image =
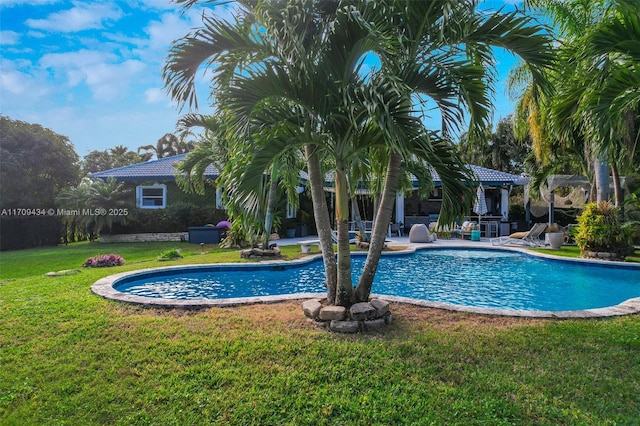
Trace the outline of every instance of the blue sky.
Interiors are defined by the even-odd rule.
[[[191,29],[200,25],[201,10],[193,9],[185,13],[175,4],[167,0],[123,0],[115,1],[1,0],[0,9],[0,113],[11,118],[41,125],[68,137],[81,157],[93,150],[101,150],[123,145],[135,151],[139,146],[153,144],[167,132],[173,132],[180,113],[164,91],[161,70],[172,41],[185,35]],[[499,83],[495,99],[496,119],[512,113],[513,106]],[[500,55],[498,66],[501,81],[505,78],[515,59],[506,55]],[[203,74],[198,94],[202,113],[212,112],[206,108],[207,88]],[[522,0],[486,0],[484,6],[495,9],[505,5],[509,8]],[[219,13],[230,13],[220,8]]]

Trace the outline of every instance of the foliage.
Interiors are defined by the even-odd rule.
[[[640,186],[639,186],[632,191],[629,197],[625,199],[624,207],[625,209],[625,215],[628,219],[636,221],[640,221]]]
[[[531,151],[531,141],[528,135],[520,139],[514,135],[512,115],[499,120],[494,132],[487,131],[484,137],[479,140],[474,140],[470,138],[468,133],[463,134],[457,146],[464,161],[469,164],[473,164],[518,175],[524,172],[524,160]]]
[[[622,226],[620,209],[607,202],[601,202],[599,203],[590,203],[586,205],[584,210],[578,218],[578,225],[575,240],[580,249],[583,256],[587,256],[587,252],[609,252],[613,253],[622,258],[634,252],[631,243],[631,230],[627,227]]]
[[[11,208],[28,209],[48,209],[54,206],[54,198],[64,187],[77,183],[79,179],[78,155],[69,139],[37,124],[33,124],[11,119],[5,116],[0,116],[0,156],[2,163],[0,170],[0,208],[5,209]]]
[[[167,133],[157,140],[156,145],[149,145],[138,147],[138,153],[146,158],[152,158],[153,155],[158,159],[164,158],[190,152],[194,150],[196,146],[195,143],[188,141],[183,137],[179,137],[171,133]]]
[[[246,224],[238,220],[234,220],[232,223],[231,229],[227,230],[225,238],[221,241],[220,245],[221,247],[230,248],[244,247],[248,245],[250,240]]]
[[[63,209],[69,212],[63,216],[63,221],[69,229],[76,229],[78,233],[86,232],[92,238],[104,231],[112,229],[113,225],[117,223],[127,224],[132,218],[134,210],[132,191],[124,182],[119,182],[113,178],[106,180],[84,178],[77,187],[64,189],[56,199],[56,203]]]
[[[509,202],[509,207],[508,218],[513,221],[518,220],[526,220],[526,211],[523,200],[522,194],[517,194],[519,195],[510,197]]]
[[[79,158],[68,138],[36,124],[31,124],[0,115],[0,210],[18,209],[16,214],[3,214],[0,219],[1,249],[5,250],[57,244],[60,240],[61,232],[60,217],[50,214],[50,209],[54,207],[55,196],[66,186],[76,184],[79,179]],[[21,211],[39,211],[38,217]]]
[[[640,39],[640,17],[637,0],[565,0],[526,0],[528,5],[540,10],[554,21],[554,28],[558,29],[559,63],[550,74],[554,91],[545,94],[535,93],[529,88],[520,92],[516,122],[523,123],[532,137],[535,157],[530,159],[530,172],[537,178],[533,181],[538,185],[550,173],[587,175],[597,189],[594,193],[599,201],[608,201],[609,171],[610,166],[614,185],[616,205],[620,205],[623,197],[619,176],[628,175],[638,170],[640,130],[640,51],[637,47]],[[527,78],[512,79],[523,83]]]
[[[184,257],[180,254],[180,250],[176,248],[172,248],[163,252],[159,255],[159,259],[164,260],[169,260],[180,259]]]
[[[377,265],[396,193],[399,188],[402,163],[415,159],[437,171],[444,184],[441,220],[452,223],[456,216],[463,215],[472,197],[471,176],[448,140],[449,131],[462,127],[468,109],[473,136],[480,134],[490,115],[493,53],[490,46],[494,44],[518,54],[526,61],[537,81],[542,82],[542,69],[551,63],[550,41],[531,20],[517,13],[481,15],[473,2],[446,1],[430,2],[380,1],[331,2],[304,0],[293,2],[245,2],[231,21],[212,13],[204,16],[202,27],[174,43],[163,71],[167,90],[178,104],[197,108],[194,79],[200,65],[210,66],[216,108],[229,122],[225,136],[251,152],[240,165],[239,184],[234,190],[234,197],[241,194],[235,189],[250,188],[255,195],[264,184],[262,176],[270,169],[273,175],[282,153],[304,147],[314,207],[314,215],[322,247],[330,303],[349,304],[352,292],[348,234],[349,173],[364,155],[377,160],[379,175],[384,177],[371,247],[355,299],[366,300]],[[330,158],[335,176],[335,219],[338,235],[338,258],[334,257],[320,158]],[[425,129],[421,114],[428,114],[424,102],[428,97],[435,102],[442,116],[442,135]],[[381,63],[379,68],[365,71],[366,56],[375,54]],[[184,1],[186,8],[198,2]],[[254,197],[252,204],[257,207],[259,200]],[[235,157],[232,166],[242,161]]]
[[[108,267],[121,266],[125,264],[125,260],[118,255],[114,254],[107,255],[100,255],[91,257],[85,260],[82,266],[84,269],[89,267],[93,268]]]
[[[50,246],[54,246],[60,243],[61,231],[62,226],[59,216],[28,216],[20,217],[4,216],[0,217],[0,251],[24,249],[35,247]]]
[[[141,155],[133,151],[129,151],[127,147],[120,145],[103,151],[94,150],[88,153],[84,158],[82,164],[84,173],[88,174],[139,163],[147,161],[151,158],[152,154],[145,154]]]

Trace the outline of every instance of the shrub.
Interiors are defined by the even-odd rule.
[[[159,259],[168,260],[177,259],[181,259],[182,257],[179,250],[175,248],[166,251],[160,254]]]
[[[84,267],[107,267],[120,266],[125,264],[125,260],[118,255],[114,254],[110,254],[108,255],[100,255],[88,258],[82,265]]]
[[[597,204],[591,203],[586,205],[583,212],[578,218],[578,225],[575,240],[580,249],[583,256],[588,256],[588,252],[606,252],[615,253],[617,257],[623,258],[633,252],[633,248],[631,244],[631,235],[630,228],[622,226],[620,209],[616,208],[608,202],[601,202]]]

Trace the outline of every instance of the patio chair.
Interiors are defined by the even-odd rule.
[[[469,221],[464,221],[460,227],[456,228],[452,231],[452,235],[457,236],[458,236],[462,239],[465,239],[465,237],[471,238],[471,231],[475,229],[477,223]]]
[[[336,230],[332,230],[331,233],[333,242],[336,244],[338,243],[338,235]],[[351,238],[352,232],[349,232],[350,239],[349,240],[349,244],[355,244],[357,240],[355,237]]]
[[[491,244],[496,246],[501,245],[515,245],[537,247],[544,245],[544,242],[540,239],[540,235],[546,230],[547,225],[543,223],[537,223],[532,226],[530,230],[526,232],[517,232],[507,236],[491,239]]]

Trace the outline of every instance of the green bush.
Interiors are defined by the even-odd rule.
[[[159,259],[166,260],[170,260],[181,259],[182,255],[180,253],[179,249],[175,248],[164,251],[160,254]]]
[[[616,208],[608,202],[602,202],[597,204],[593,203],[587,204],[583,212],[578,218],[578,225],[575,240],[581,251],[582,256],[588,256],[588,252],[607,252],[614,253],[621,258],[634,252],[631,243],[631,228],[622,226],[621,212],[619,208]]]

